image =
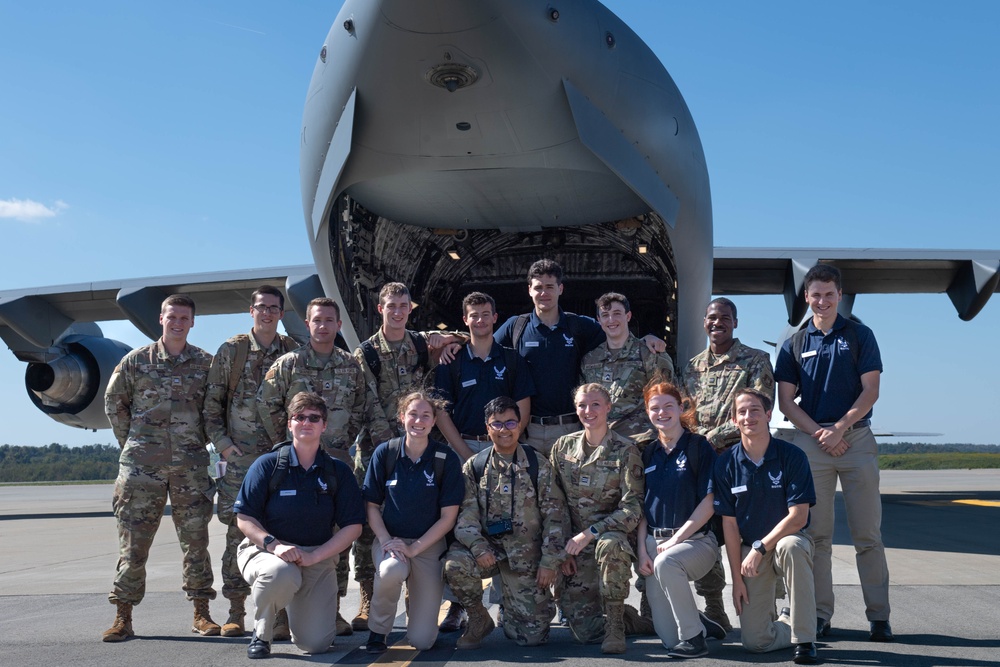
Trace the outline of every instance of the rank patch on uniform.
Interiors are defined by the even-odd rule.
[[[401,376],[406,376],[407,374],[407,370],[405,367],[401,366],[399,367],[398,368],[398,374]]]
[[[332,381],[326,380],[323,383],[323,389],[326,390],[331,390],[333,385]]]
[[[607,371],[603,374],[602,381],[605,382],[610,382],[613,380],[613,376],[611,371]]]
[[[589,486],[590,484],[590,476],[588,475],[581,475],[580,480],[580,485],[583,486]]]

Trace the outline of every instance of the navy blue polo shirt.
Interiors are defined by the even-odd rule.
[[[738,443],[721,454],[717,461],[714,472],[714,507],[717,514],[735,517],[743,544],[748,545],[766,536],[788,513],[788,508],[805,503],[814,507],[816,499],[812,476],[807,458],[800,449],[788,442],[772,437],[759,467],[748,458],[742,445]]]
[[[848,412],[862,392],[861,375],[868,372],[883,370],[879,349],[871,329],[859,323],[849,324],[843,316],[838,315],[829,334],[824,335],[822,330],[816,328],[811,319],[807,326],[800,368],[791,349],[792,338],[785,341],[777,357],[774,374],[775,381],[786,382],[798,386],[801,394],[800,406],[816,423],[827,424],[836,422]],[[853,325],[855,336],[845,335],[844,328]],[[850,347],[855,340],[859,349],[855,352]],[[871,409],[862,419],[871,419]]]
[[[520,338],[517,351],[526,361],[535,386],[545,389],[537,394],[532,402],[532,414],[538,416],[554,416],[575,412],[572,391],[578,385],[580,377],[580,364],[584,355],[604,342],[606,337],[598,322],[592,318],[564,312],[560,308],[560,319],[554,328],[549,328],[532,311]],[[494,338],[500,345],[513,347],[513,328],[518,316],[509,319],[495,332]]]
[[[650,442],[644,451],[645,483],[644,506],[645,517],[650,528],[680,528],[690,517],[698,505],[713,490],[712,477],[716,456],[714,449],[705,437],[685,431],[674,448],[668,456],[657,439]],[[694,468],[690,453],[697,449],[697,469]],[[702,533],[708,529],[707,525],[701,529]]]
[[[370,461],[362,491],[364,500],[383,507],[382,514],[383,522],[391,536],[415,540],[425,534],[430,527],[440,519],[442,507],[460,506],[464,497],[465,485],[459,458],[450,447],[432,440],[423,454],[415,464],[405,453],[405,441],[400,448],[391,479],[386,479],[386,458],[389,454],[388,443],[383,443],[376,448]],[[434,457],[439,452],[444,452],[446,457],[440,486],[434,476]]]
[[[335,496],[330,495],[326,476],[322,467],[315,462],[307,471],[301,467],[293,449],[290,453],[288,473],[279,487],[273,493],[269,491],[269,483],[277,464],[278,452],[270,452],[257,459],[248,470],[233,506],[234,512],[256,519],[268,532],[280,540],[300,546],[318,546],[328,541],[334,534],[334,526],[345,526],[365,523],[365,511],[360,490],[352,472],[346,464],[331,458],[337,483]],[[321,451],[317,454],[317,463],[320,456],[329,456]]]
[[[494,342],[487,359],[483,360],[474,355],[470,344],[465,346],[464,353],[460,352],[450,364],[438,366],[436,370],[435,385],[441,396],[452,404],[450,411],[453,422],[461,434],[476,435],[487,435],[483,409],[488,402],[499,396],[507,396],[516,401],[535,395],[535,386],[523,358],[515,352]],[[515,366],[510,368],[508,357]]]

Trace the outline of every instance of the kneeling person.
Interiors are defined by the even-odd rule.
[[[255,607],[254,634],[247,651],[250,658],[268,658],[276,612],[283,608],[287,610],[292,639],[298,648],[308,653],[326,653],[336,635],[338,589],[336,571],[338,556],[359,536],[365,516],[361,493],[350,468],[322,451],[319,440],[326,428],[328,409],[322,397],[309,391],[295,395],[288,405],[288,420],[292,441],[257,459],[249,469],[234,505],[238,527],[247,538],[238,547],[237,564],[251,588],[251,597]]]
[[[565,503],[564,494],[554,482],[550,464],[529,446],[519,444],[521,416],[517,403],[509,397],[501,396],[487,403],[484,409],[486,425],[492,446],[466,461],[463,469],[466,491],[455,529],[456,541],[447,554],[445,576],[454,593],[469,613],[469,626],[457,643],[457,648],[476,649],[495,626],[483,604],[482,580],[499,574],[502,584],[505,635],[524,647],[542,644],[548,637],[554,606],[550,588],[563,559]]]
[[[726,550],[733,575],[733,602],[740,619],[743,646],[751,652],[759,653],[779,650],[796,644],[794,661],[799,664],[816,663],[815,591],[813,581],[813,541],[805,532],[816,497],[808,460],[801,450],[789,443],[772,437],[769,430],[772,404],[770,398],[756,389],[744,388],[735,393],[734,420],[740,430],[741,444],[725,451],[717,461],[713,482],[715,511],[722,516]],[[774,602],[776,581],[783,576],[789,591],[790,608],[777,615]]]

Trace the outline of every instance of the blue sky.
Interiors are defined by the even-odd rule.
[[[340,5],[334,2],[68,2],[26,3],[0,0],[0,221],[6,252],[0,270],[0,289],[310,262],[298,183],[298,137],[305,93],[316,56]],[[696,119],[712,181],[716,245],[999,249],[1000,117],[1000,2],[697,2],[634,1],[607,3],[651,46],[676,81]],[[946,433],[940,442],[999,442],[986,416],[996,411],[1000,365],[992,350],[1000,315],[1000,300],[994,299],[972,323],[960,322],[946,296],[859,296],[854,311],[877,332],[886,369],[874,422],[885,429]],[[35,412],[23,390],[24,365],[7,352],[0,355],[0,417],[7,426],[0,443],[27,444],[113,442],[110,431],[78,432]],[[781,297],[739,298],[741,340],[760,348],[780,332],[785,311]],[[225,337],[249,328],[249,316],[198,318],[191,341],[213,352]],[[104,324],[105,334],[134,345],[146,342],[129,325]]]

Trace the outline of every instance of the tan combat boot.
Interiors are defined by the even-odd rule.
[[[120,602],[116,602],[117,608],[116,617],[111,627],[102,634],[102,642],[120,642],[124,641],[130,637],[134,636],[132,625],[132,603]]]
[[[481,603],[465,607],[468,617],[466,631],[457,641],[456,648],[461,649],[476,649],[480,648],[482,640],[492,632],[496,626],[485,607]]]
[[[606,618],[605,635],[601,648],[603,654],[621,654],[626,652],[624,621],[624,601],[605,601],[605,612]]]
[[[727,615],[721,591],[704,596],[706,602],[705,615],[710,619],[721,626],[727,633],[732,631],[733,627]]]
[[[197,633],[203,636],[218,636],[221,630],[220,626],[213,621],[210,616],[209,605],[209,600],[204,598],[193,599],[194,605],[194,615],[193,619],[192,632]]]
[[[627,636],[650,636],[655,634],[655,630],[652,619],[644,617],[632,606],[624,604],[623,620],[624,634]]]
[[[281,609],[277,612],[272,633],[272,641],[287,641],[291,639],[291,635],[289,625],[287,613],[285,609]]]
[[[360,603],[358,613],[351,623],[353,630],[358,631],[363,631],[368,630],[368,622],[370,611],[370,607],[373,590],[373,580],[360,581]]]
[[[340,610],[340,604],[344,597],[338,597],[336,621],[336,636],[349,636],[353,634],[353,626],[345,619],[343,617]]]
[[[228,619],[221,629],[221,635],[227,637],[242,637],[245,633],[244,621],[245,615],[245,597],[238,597],[230,600],[230,610]]]

